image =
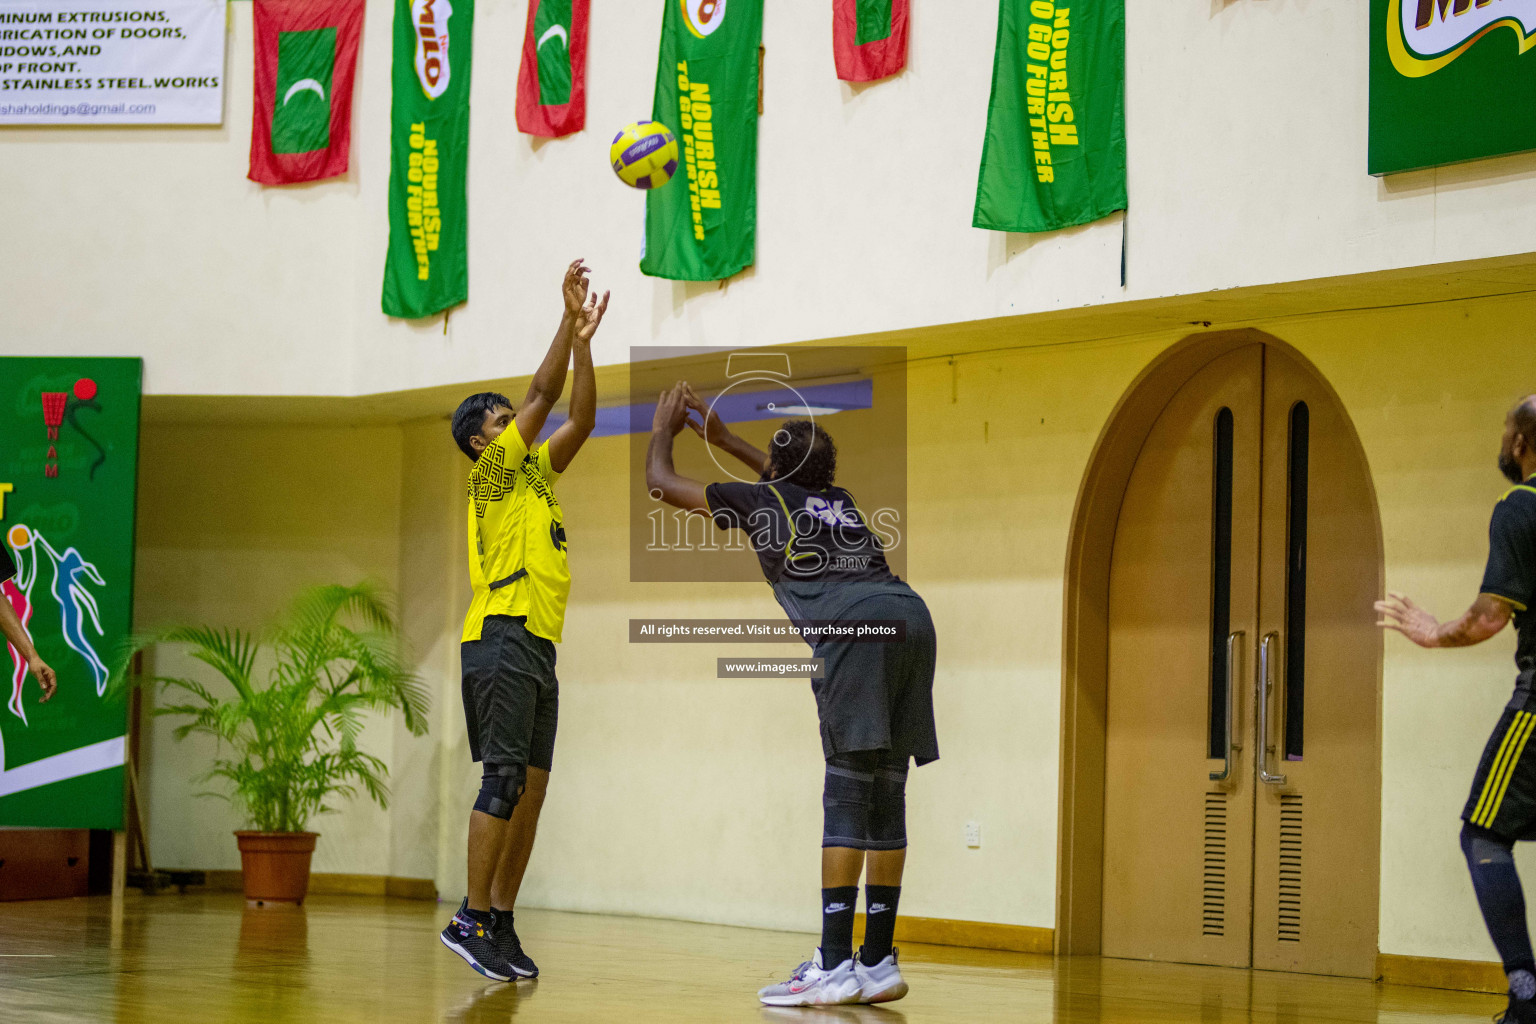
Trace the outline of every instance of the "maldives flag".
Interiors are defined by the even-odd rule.
[[[364,0],[255,0],[255,95],[249,179],[266,184],[283,184],[315,180],[345,173],[348,166],[353,86],[364,13]]]
[[[906,66],[910,0],[833,0],[833,36],[838,79],[862,83],[877,80],[899,73]]]
[[[588,29],[589,0],[530,0],[518,88],[517,123],[521,132],[544,137],[557,137],[581,131],[585,120],[585,78]]]

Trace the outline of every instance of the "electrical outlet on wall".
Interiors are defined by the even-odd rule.
[[[979,823],[973,821],[965,823],[964,828],[964,835],[966,846],[973,849],[980,848],[981,844],[981,828]]]

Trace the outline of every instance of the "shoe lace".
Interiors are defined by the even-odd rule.
[[[813,966],[813,961],[806,961],[801,964],[792,972],[791,979],[793,981],[803,980],[807,975]]]

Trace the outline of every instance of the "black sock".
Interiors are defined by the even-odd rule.
[[[853,953],[852,945],[858,886],[822,888],[823,919],[821,948],[823,968],[830,969],[851,958]]]
[[[483,925],[490,925],[492,922],[492,912],[488,910],[478,910],[466,907],[465,912],[469,918]]]
[[[883,886],[870,884],[866,886],[866,930],[860,959],[865,966],[874,966],[892,953],[895,927],[901,890],[901,886]]]
[[[1511,845],[1492,833],[1467,827],[1462,833],[1462,846],[1468,862],[1476,895],[1489,932],[1511,982],[1511,990],[1518,998],[1529,999],[1536,993],[1536,963],[1527,926],[1523,890],[1513,861]]]

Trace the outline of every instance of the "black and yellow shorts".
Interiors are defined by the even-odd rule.
[[[1517,694],[1517,698],[1507,706],[1483,753],[1462,818],[1471,824],[1488,830],[1511,841],[1536,839],[1536,743],[1531,742],[1536,730],[1536,700]]]

